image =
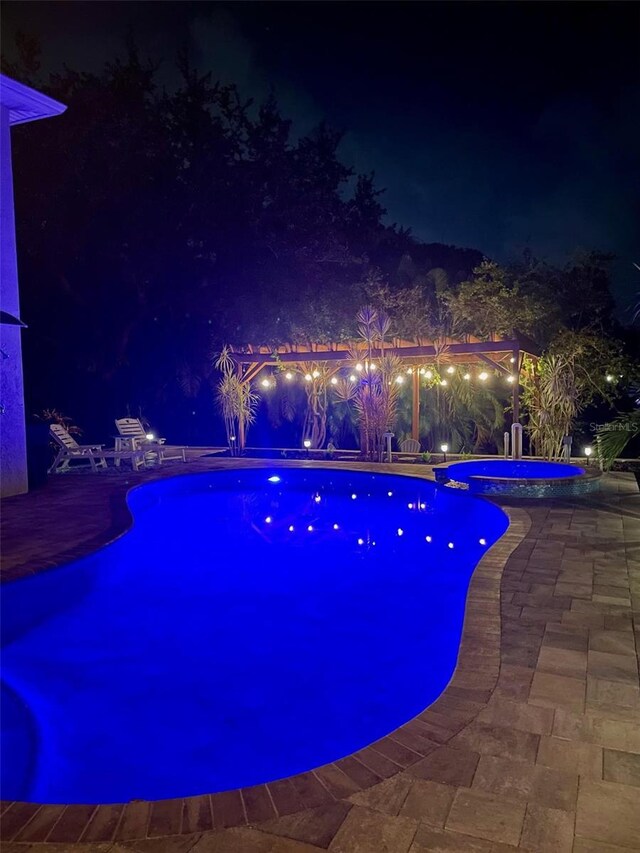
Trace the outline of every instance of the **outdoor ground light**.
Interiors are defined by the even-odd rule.
[[[148,441],[152,441],[155,440],[155,436],[154,433],[151,432],[146,434],[146,438]]]
[[[590,446],[585,446],[583,450],[584,455],[587,459],[587,464],[589,464],[590,458],[593,452],[593,448]]]
[[[307,450],[311,448],[311,440],[307,439],[306,438],[303,442],[303,445]]]
[[[444,443],[440,446],[441,453],[442,451],[444,458],[443,462],[444,461],[446,464],[446,454],[449,448],[448,449],[448,444]]]

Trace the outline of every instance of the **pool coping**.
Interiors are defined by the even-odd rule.
[[[2,841],[31,842],[44,841],[61,843],[131,841],[252,825],[346,799],[406,770],[443,747],[470,724],[488,705],[499,678],[501,659],[501,578],[508,559],[531,529],[531,518],[525,510],[499,503],[510,523],[502,537],[485,553],[474,569],[468,589],[457,664],[449,684],[436,700],[422,712],[386,736],[351,755],[291,777],[219,793],[154,801],[135,800],[122,804],[78,805],[19,803],[2,803]],[[230,465],[218,460],[196,461],[196,468],[172,467],[153,476],[130,477],[131,484],[119,497],[125,499],[112,504],[112,523],[100,543],[96,542],[56,555],[56,561],[43,561],[22,569],[20,576],[60,565],[114,541],[128,531],[133,520],[126,499],[131,490],[156,479],[185,474],[252,467],[338,468],[363,472],[398,474],[434,482],[431,468],[398,471],[396,465],[264,460],[229,460]]]

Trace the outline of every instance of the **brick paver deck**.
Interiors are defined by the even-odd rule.
[[[606,475],[599,496],[504,506],[512,521],[509,530],[481,561],[472,578],[458,667],[448,688],[432,706],[402,728],[349,758],[287,780],[207,797],[101,806],[40,806],[10,802],[1,806],[5,853],[80,851],[91,853],[320,853],[413,853],[461,851],[499,853],[516,849],[552,853],[614,853],[640,849],[640,700],[637,629],[640,610],[640,495],[634,480],[626,475]],[[228,467],[229,461],[201,459],[143,474],[80,474],[54,478],[43,491],[2,501],[3,578],[9,579],[54,566],[92,550],[126,529],[129,519],[123,499],[131,485],[159,476]],[[381,470],[430,476],[427,466],[386,466]]]

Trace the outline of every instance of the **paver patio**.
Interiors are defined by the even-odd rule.
[[[616,853],[640,849],[640,685],[638,674],[640,599],[640,494],[631,475],[606,475],[599,494],[568,501],[500,503],[510,515],[511,528],[480,562],[471,583],[458,666],[449,687],[431,707],[394,733],[351,757],[288,780],[218,795],[121,806],[41,806],[4,802],[2,818],[3,852],[87,851],[93,853],[320,853],[404,853],[525,850],[555,853]],[[137,474],[78,474],[54,478],[42,491],[2,501],[2,578],[9,579],[52,567],[94,549],[126,529],[130,519],[123,500],[130,486],[156,477],[228,467],[232,461],[193,458],[190,463]],[[372,469],[430,477],[428,466],[386,466]]]

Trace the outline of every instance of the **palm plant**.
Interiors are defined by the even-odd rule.
[[[596,434],[598,458],[604,470],[610,470],[616,460],[622,453],[631,440],[640,433],[640,410],[637,409],[631,413],[620,416],[610,423],[599,428]]]
[[[328,382],[335,371],[327,367],[326,363],[310,363],[302,362],[299,366],[300,371],[305,378],[305,389],[307,401],[303,426],[303,440],[309,440],[311,448],[321,448],[325,444],[327,432]]]
[[[529,417],[527,428],[534,453],[548,459],[559,459],[561,455],[563,438],[570,433],[576,417],[584,407],[576,377],[575,362],[570,356],[559,354],[545,356],[536,363],[527,363],[523,374],[524,394],[524,401]]]
[[[402,362],[396,355],[385,355],[383,344],[390,327],[390,322],[388,317],[370,306],[366,306],[357,313],[357,321],[360,338],[352,352],[354,363],[361,367],[362,375],[358,380],[340,380],[335,388],[338,400],[353,406],[358,421],[361,452],[370,460],[381,461],[384,453],[384,434],[391,429],[396,417],[400,386],[395,380],[401,374]]]
[[[215,366],[222,374],[217,387],[216,396],[217,402],[223,416],[227,440],[231,455],[238,455],[245,447],[249,426],[255,421],[258,398],[251,388],[250,382],[243,381],[236,371],[235,363],[228,349],[225,345],[215,362]]]

